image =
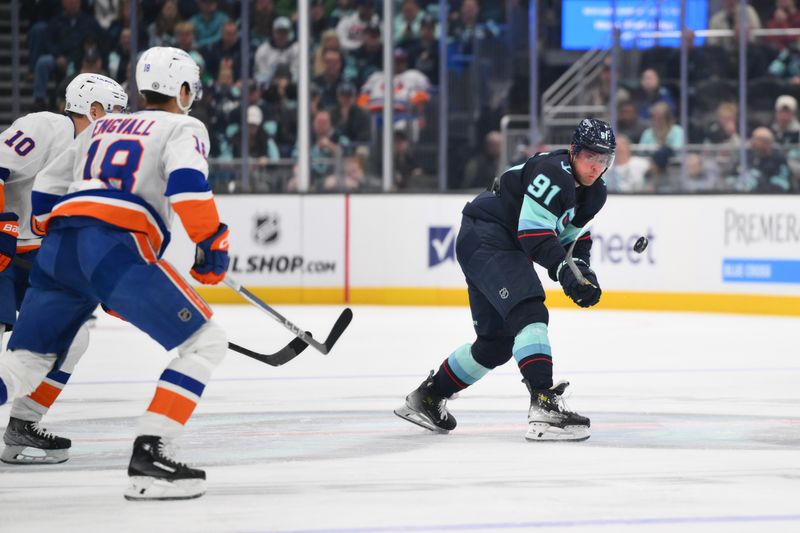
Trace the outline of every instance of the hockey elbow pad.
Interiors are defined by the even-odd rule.
[[[224,278],[229,265],[229,256],[228,252],[229,246],[229,231],[226,224],[221,223],[216,232],[207,238],[197,243],[196,248],[195,262],[190,272],[191,276],[198,281],[204,284],[212,285],[221,282]]]

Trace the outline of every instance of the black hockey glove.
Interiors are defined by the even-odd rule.
[[[572,299],[578,306],[586,308],[594,305],[599,302],[602,292],[599,286],[596,275],[590,267],[581,259],[574,259],[575,262],[584,278],[592,284],[590,285],[580,283],[564,260],[557,268],[556,275],[566,295]]]

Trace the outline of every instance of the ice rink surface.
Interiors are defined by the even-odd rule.
[[[101,315],[88,352],[43,425],[74,441],[69,462],[51,466],[0,466],[0,532],[259,532],[532,531],[665,532],[800,532],[800,322],[795,318],[551,309],[550,337],[554,352],[556,379],[570,379],[568,406],[592,419],[592,438],[582,443],[530,443],[523,440],[529,398],[513,361],[491,373],[448,405],[460,424],[450,435],[432,434],[394,416],[391,409],[455,348],[474,337],[467,308],[355,307],[353,323],[329,356],[309,350],[283,367],[273,368],[231,352],[215,375],[179,444],[179,458],[208,471],[208,493],[201,499],[182,502],[126,502],[122,496],[136,418],[149,404],[158,375],[171,357],[147,337],[117,319]],[[216,306],[217,318],[234,342],[262,352],[273,351],[291,338],[281,327],[251,306]],[[335,319],[341,306],[278,306],[289,319],[322,337]],[[0,407],[0,431],[10,408]]]

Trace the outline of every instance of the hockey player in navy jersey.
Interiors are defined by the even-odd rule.
[[[29,271],[26,267],[10,263],[14,255],[29,263],[33,262],[41,243],[41,237],[31,225],[31,193],[35,177],[50,162],[66,149],[76,136],[108,112],[121,112],[127,107],[127,96],[120,84],[105,76],[87,73],[76,76],[68,85],[65,95],[65,114],[46,112],[32,113],[19,118],[6,130],[0,134],[0,206],[2,225],[17,225],[18,239],[12,239],[8,232],[0,236],[0,257],[4,257],[7,267],[0,274],[0,340],[4,331],[12,330],[28,285]],[[66,354],[30,395],[17,398],[12,404],[10,419],[3,436],[4,446],[0,461],[13,464],[48,464],[66,461],[71,443],[69,439],[56,436],[41,427],[39,423],[71,376],[73,368],[85,351],[88,343],[88,329],[83,325]]]
[[[151,403],[139,421],[128,472],[130,483],[124,497],[135,500],[199,498],[205,491],[205,472],[176,461],[170,452],[172,440],[177,437],[192,414],[215,367],[223,360],[227,349],[226,333],[211,318],[210,308],[175,269],[161,257],[170,239],[169,227],[176,212],[191,239],[196,243],[196,255],[190,274],[203,284],[217,284],[225,278],[229,262],[227,226],[220,222],[214,198],[207,182],[209,138],[204,124],[186,114],[200,92],[199,67],[185,51],[160,46],[143,52],[136,66],[136,82],[147,103],[144,110],[132,115],[109,114],[97,121],[37,176],[32,196],[34,222],[47,232],[30,275],[30,285],[6,352],[0,360],[0,403],[30,391],[66,350],[69,342],[100,302],[177,355],[161,374]]]
[[[514,357],[531,396],[526,440],[586,440],[590,435],[590,419],[567,409],[562,397],[569,382],[553,383],[553,361],[548,335],[549,314],[544,302],[545,292],[530,261],[545,267],[550,277],[560,283],[565,293],[580,307],[591,307],[600,301],[601,291],[596,275],[590,267],[591,234],[579,232],[602,208],[606,200],[606,188],[601,176],[613,162],[616,144],[613,131],[607,123],[596,119],[584,119],[575,130],[569,150],[538,153],[522,164],[509,169],[496,179],[491,190],[480,194],[465,206],[456,245],[457,259],[466,277],[471,312],[477,339],[456,349],[419,387],[407,396],[405,404],[394,411],[398,416],[433,431],[446,432],[455,428],[456,420],[446,407],[446,400]],[[574,260],[587,283],[582,283],[565,262],[568,247],[575,239]]]

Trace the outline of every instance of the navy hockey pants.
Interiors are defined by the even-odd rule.
[[[8,346],[12,350],[22,349],[40,353],[64,354],[79,328],[89,317],[99,303],[103,303],[121,317],[149,335],[168,351],[184,342],[210,318],[212,311],[168,262],[157,259],[143,235],[100,225],[90,225],[82,227],[56,227],[52,222],[30,275],[30,286],[23,301],[21,311]]]
[[[545,292],[529,258],[517,245],[514,237],[501,225],[464,216],[456,244],[456,256],[467,280],[470,306],[475,330],[479,337],[515,337],[517,326],[508,323],[509,312],[522,302],[529,301],[537,308],[533,313],[547,315],[544,306]]]

